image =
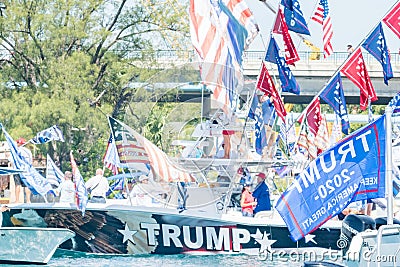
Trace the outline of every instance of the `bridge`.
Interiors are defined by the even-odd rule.
[[[286,103],[307,104],[322,90],[324,86],[340,67],[348,56],[348,52],[335,52],[325,60],[322,53],[298,51],[300,59],[295,65],[290,67],[301,89],[300,96],[288,93],[282,93]],[[388,86],[384,85],[382,67],[376,59],[370,54],[364,51],[363,56],[373,85],[378,97],[378,101],[373,104],[386,105],[395,94],[400,91],[400,53],[391,53],[390,56],[394,76],[389,82]],[[245,80],[245,89],[254,89],[258,74],[259,74],[261,63],[265,56],[265,51],[245,51],[243,58],[243,65]],[[163,50],[155,52],[154,57],[161,68],[170,68],[171,64],[175,66],[197,62],[197,57],[193,51],[182,51]],[[346,76],[341,74],[347,104],[359,104],[360,91]],[[186,100],[192,98],[201,96],[202,90],[201,86],[191,86],[181,87],[182,91],[182,100]],[[277,65],[267,62],[267,66],[271,75],[274,75],[279,81]],[[143,58],[140,51],[135,51],[132,55],[136,58]]]

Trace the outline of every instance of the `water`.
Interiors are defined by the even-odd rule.
[[[161,267],[176,267],[181,266],[188,267],[203,266],[207,267],[220,266],[240,266],[257,267],[278,266],[282,267],[297,266],[302,266],[302,262],[295,262],[288,259],[271,260],[261,261],[257,256],[239,255],[203,255],[199,256],[187,255],[146,255],[138,256],[118,255],[110,256],[103,255],[74,254],[66,253],[58,249],[53,257],[46,266],[97,266],[95,267],[105,266],[124,267],[122,266]],[[15,266],[13,265],[1,265],[4,266]],[[34,266],[36,265],[25,265],[27,266]]]

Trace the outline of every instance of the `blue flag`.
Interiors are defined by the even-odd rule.
[[[328,220],[340,213],[350,202],[372,198],[380,198],[385,196],[385,126],[385,114],[373,122],[358,130],[320,155],[301,173],[297,176],[293,182],[281,196],[276,205],[277,210],[284,220],[291,234],[292,240],[296,241],[317,229]]]
[[[124,186],[124,178],[119,178],[121,179],[116,179],[109,187],[109,189],[107,193],[106,192],[106,196],[109,196],[112,192],[113,194],[113,191],[119,190],[123,190]]]
[[[23,155],[21,151],[21,147],[18,147],[14,140],[12,138],[6,131],[0,123],[0,126],[2,129],[9,147],[12,158],[12,161],[15,169],[24,171],[23,173],[19,174],[23,183],[30,189],[33,194],[39,194],[45,197],[48,191],[52,192],[52,187],[50,183],[41,175]]]
[[[63,180],[64,182],[64,175],[62,171],[57,167],[55,163],[47,153],[46,162],[46,179],[48,180],[50,184],[55,185],[53,186],[58,187]]]
[[[263,119],[264,124],[266,124],[272,127],[274,124],[276,117],[276,112],[274,107],[269,98],[265,102],[263,102],[261,106]]]
[[[281,82],[282,92],[288,92],[299,95],[300,93],[300,88],[288,65],[287,64],[285,58],[279,55],[279,48],[273,36],[271,34],[270,42],[266,54],[265,61],[271,62],[277,64],[278,68],[279,76]]]
[[[296,0],[282,0],[280,4],[284,6],[284,14],[288,29],[294,32],[302,34],[310,35],[310,32],[307,25],[302,12],[300,8],[300,3]]]
[[[320,94],[320,97],[333,108],[334,112],[341,118],[342,132],[347,135],[349,127],[350,127],[349,122],[349,118],[346,105],[340,73],[333,77]]]
[[[390,61],[390,57],[383,30],[381,22],[374,30],[368,37],[362,45],[368,52],[376,58],[383,67],[384,81],[387,86],[388,84],[388,80],[393,78],[393,73]]]
[[[393,109],[393,113],[397,113],[400,112],[400,92],[398,92],[392,99],[388,104],[388,106],[392,107]]]
[[[262,110],[259,104],[258,98],[256,94],[255,93],[253,99],[249,112],[248,117],[254,120],[255,120],[255,146],[256,152],[260,155],[262,155],[262,152],[263,148],[267,145],[266,134],[264,126],[264,123],[262,115]]]
[[[38,133],[37,134],[35,137],[30,140],[31,143],[36,144],[43,144],[53,140],[58,141],[64,142],[64,139],[63,134],[61,130],[57,125],[54,125]]]

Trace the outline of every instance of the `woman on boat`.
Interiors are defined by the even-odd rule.
[[[253,215],[254,208],[257,204],[257,203],[252,195],[252,194],[250,191],[250,185],[246,183],[243,186],[241,197],[241,202],[240,202],[242,210],[242,215],[248,217],[253,217],[254,213]]]

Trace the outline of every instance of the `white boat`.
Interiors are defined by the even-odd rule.
[[[1,246],[0,253],[0,263],[5,264],[47,264],[60,244],[71,238],[75,235],[73,231],[67,229],[57,228],[18,227],[0,227],[0,242]]]
[[[17,224],[26,226],[55,227],[67,228],[75,232],[75,237],[61,245],[60,248],[89,253],[118,254],[216,254],[225,253],[236,254],[261,255],[273,249],[287,249],[295,252],[299,248],[338,249],[336,242],[340,235],[341,224],[338,220],[329,222],[305,239],[295,242],[290,239],[288,230],[282,219],[278,216],[254,218],[244,217],[239,213],[216,214],[205,210],[188,210],[180,212],[175,208],[153,207],[89,203],[84,217],[75,205],[57,203],[53,204],[45,203],[33,203],[31,204],[10,205],[10,217],[3,217],[3,224],[8,225]]]

